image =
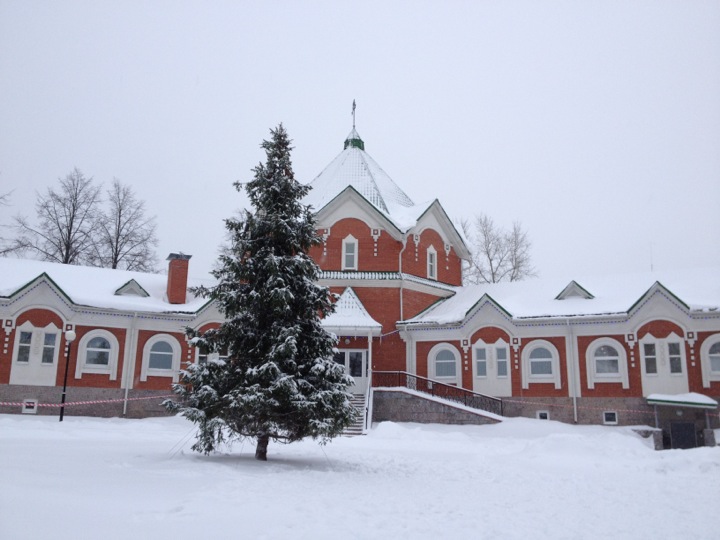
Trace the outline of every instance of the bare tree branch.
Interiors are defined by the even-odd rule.
[[[36,203],[37,225],[32,225],[25,216],[16,216],[15,227],[18,233],[13,246],[15,250],[32,252],[45,260],[68,264],[81,264],[89,259],[93,246],[94,223],[97,216],[97,207],[100,203],[100,187],[94,186],[91,178],[85,178],[80,170],[76,168],[60,181],[60,189],[56,191],[49,187],[46,195],[38,195]]]
[[[93,265],[116,269],[119,268],[138,271],[155,271],[156,257],[154,248],[157,244],[155,217],[146,217],[144,202],[138,200],[130,187],[121,183],[118,179],[113,179],[112,187],[107,191],[108,211],[98,217],[96,224],[96,240],[90,261]]]
[[[495,283],[503,281],[517,281],[536,275],[531,263],[530,251],[531,245],[527,234],[522,228],[520,222],[515,222],[511,231],[507,232],[496,226],[492,218],[483,214],[476,216],[473,223],[466,219],[461,222],[461,226],[471,245],[472,256],[465,269],[465,281],[470,284],[489,283]]]

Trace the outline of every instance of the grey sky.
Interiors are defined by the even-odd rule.
[[[244,203],[231,182],[251,179],[251,168],[264,157],[258,143],[281,121],[296,144],[293,159],[296,177],[308,183],[338,154],[351,127],[351,103],[357,99],[357,128],[366,143],[366,150],[416,203],[438,197],[452,219],[485,212],[504,226],[519,219],[532,236],[534,261],[541,275],[621,272],[660,269],[720,264],[720,2],[664,1],[330,2],[38,2],[0,0],[0,193],[12,190],[12,208],[0,208],[0,222],[19,212],[32,214],[35,190],[43,190],[76,167],[104,184],[116,177],[132,186],[158,218],[161,257],[174,250],[192,254],[191,274],[201,278],[212,265],[223,234],[222,220]]]

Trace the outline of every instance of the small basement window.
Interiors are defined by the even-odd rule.
[[[536,418],[542,420],[549,420],[549,411],[537,411],[536,414]]]
[[[22,409],[22,414],[37,414],[38,404],[38,399],[24,399]]]
[[[616,411],[607,411],[603,412],[603,424],[608,425],[617,425],[618,423],[618,416]]]

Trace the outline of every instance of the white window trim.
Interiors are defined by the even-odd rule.
[[[687,373],[685,343],[685,339],[673,332],[664,338],[657,338],[649,333],[639,340],[639,349],[641,360],[641,372],[643,377],[670,377],[674,378],[687,377]],[[676,342],[680,344],[681,373],[671,373],[670,369],[669,350],[668,343]],[[657,364],[657,374],[646,373],[644,344],[651,344],[655,344]]]
[[[510,357],[509,344],[502,339],[498,339],[495,343],[489,343],[479,338],[472,346],[473,377],[480,379],[488,379],[490,375],[478,375],[477,370],[477,348],[484,348],[486,351],[486,374],[492,373],[496,379],[506,380],[510,376]],[[507,364],[507,375],[498,375],[498,367],[497,349],[504,348],[506,351],[505,363]]]
[[[75,379],[81,379],[84,373],[104,374],[109,375],[109,380],[117,380],[117,362],[119,351],[119,344],[117,339],[111,332],[101,329],[96,329],[89,332],[82,337],[77,345],[77,349]],[[107,340],[110,344],[109,361],[107,366],[86,364],[87,346],[90,341],[97,337],[101,337]]]
[[[556,390],[561,388],[561,378],[559,358],[559,354],[556,347],[548,341],[539,339],[531,341],[523,348],[522,357],[522,389],[528,389],[531,383],[553,383]],[[551,352],[552,374],[548,375],[532,375],[530,372],[530,353],[534,350],[543,346]]]
[[[586,352],[586,360],[587,384],[589,389],[594,389],[596,383],[616,383],[621,382],[623,389],[629,389],[629,380],[627,360],[627,355],[624,347],[617,340],[610,338],[604,337],[595,340],[588,345]],[[618,353],[618,369],[618,374],[596,373],[595,353],[597,349],[605,345],[613,347]]]
[[[433,280],[437,280],[438,272],[438,261],[437,252],[431,244],[427,249],[427,278]],[[434,259],[433,264],[431,264],[431,258]]]
[[[358,261],[359,257],[358,248],[358,241],[353,235],[348,235],[342,242],[342,253],[341,270],[358,270]],[[352,266],[346,265],[346,251],[348,244],[354,245],[354,265]]]
[[[715,344],[720,342],[720,332],[709,336],[704,340],[700,349],[700,356],[702,377],[703,387],[708,388],[710,387],[712,381],[720,381],[720,372],[712,372],[710,360],[710,348]]]
[[[17,357],[20,344],[20,332],[29,332],[32,334],[30,348],[30,354],[39,354],[41,369],[57,368],[62,338],[62,333],[60,329],[52,323],[50,323],[44,327],[35,327],[30,321],[26,321],[22,324],[14,329],[15,335],[12,359],[13,364],[24,366],[29,364],[17,361]],[[56,341],[54,349],[53,363],[42,363],[42,350],[44,347],[44,336],[46,332],[51,332],[56,334]]]
[[[602,416],[602,421],[604,425],[618,425],[619,423],[619,417],[617,411],[609,410],[607,411],[603,411]],[[607,421],[605,415],[609,413],[614,414],[615,416],[615,421]]]
[[[173,382],[179,381],[179,375],[182,351],[182,347],[178,341],[174,336],[167,334],[156,334],[147,340],[143,348],[141,371],[140,380],[144,382],[149,376],[160,377],[172,377]],[[169,343],[173,351],[173,363],[171,369],[165,369],[149,368],[149,359],[152,346],[159,341],[165,341]]]
[[[537,410],[536,413],[536,419],[543,420],[550,420],[550,414],[549,410]],[[541,414],[546,416],[546,418],[541,418]]]
[[[428,373],[431,374],[430,378],[445,384],[457,384],[461,376],[461,368],[462,368],[460,360],[461,356],[460,353],[456,347],[449,343],[445,342],[434,345],[428,354]],[[436,376],[435,356],[443,350],[448,350],[452,352],[455,358],[455,367],[456,365],[455,376],[450,377],[446,376]]]

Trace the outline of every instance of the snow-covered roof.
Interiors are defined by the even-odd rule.
[[[515,319],[550,317],[562,317],[595,316],[625,314],[635,307],[653,287],[657,287],[683,309],[712,312],[720,310],[720,269],[715,268],[584,277],[573,280],[564,278],[530,279],[520,282],[474,285],[458,288],[456,294],[434,305],[424,312],[405,322],[421,324],[444,324],[461,322],[484,298],[492,301]],[[563,297],[560,293],[570,290],[573,281],[586,292],[586,296],[572,295]]]
[[[692,407],[699,408],[716,409],[718,406],[718,402],[710,397],[698,393],[690,392],[692,393],[674,394],[652,394],[646,397],[648,404],[655,405],[670,405]]]
[[[345,331],[361,332],[365,333],[370,332],[378,336],[381,330],[381,325],[371,317],[353,290],[348,286],[335,304],[335,312],[322,320],[323,327],[330,331],[340,334]]]
[[[311,183],[312,189],[303,202],[312,206],[316,211],[320,210],[349,186],[351,186],[381,212],[397,223],[402,224],[410,220],[414,224],[424,208],[418,208],[408,196],[393,181],[389,176],[364,150],[364,143],[354,128],[345,140],[345,148]]]
[[[207,299],[196,297],[188,292],[186,304],[170,304],[166,298],[167,282],[166,275],[70,265],[41,261],[10,258],[0,258],[0,299],[14,296],[46,276],[73,304],[97,308],[144,312],[169,313],[173,312],[190,313],[197,312],[207,303]],[[196,286],[209,283],[196,280],[189,280],[189,286]]]

